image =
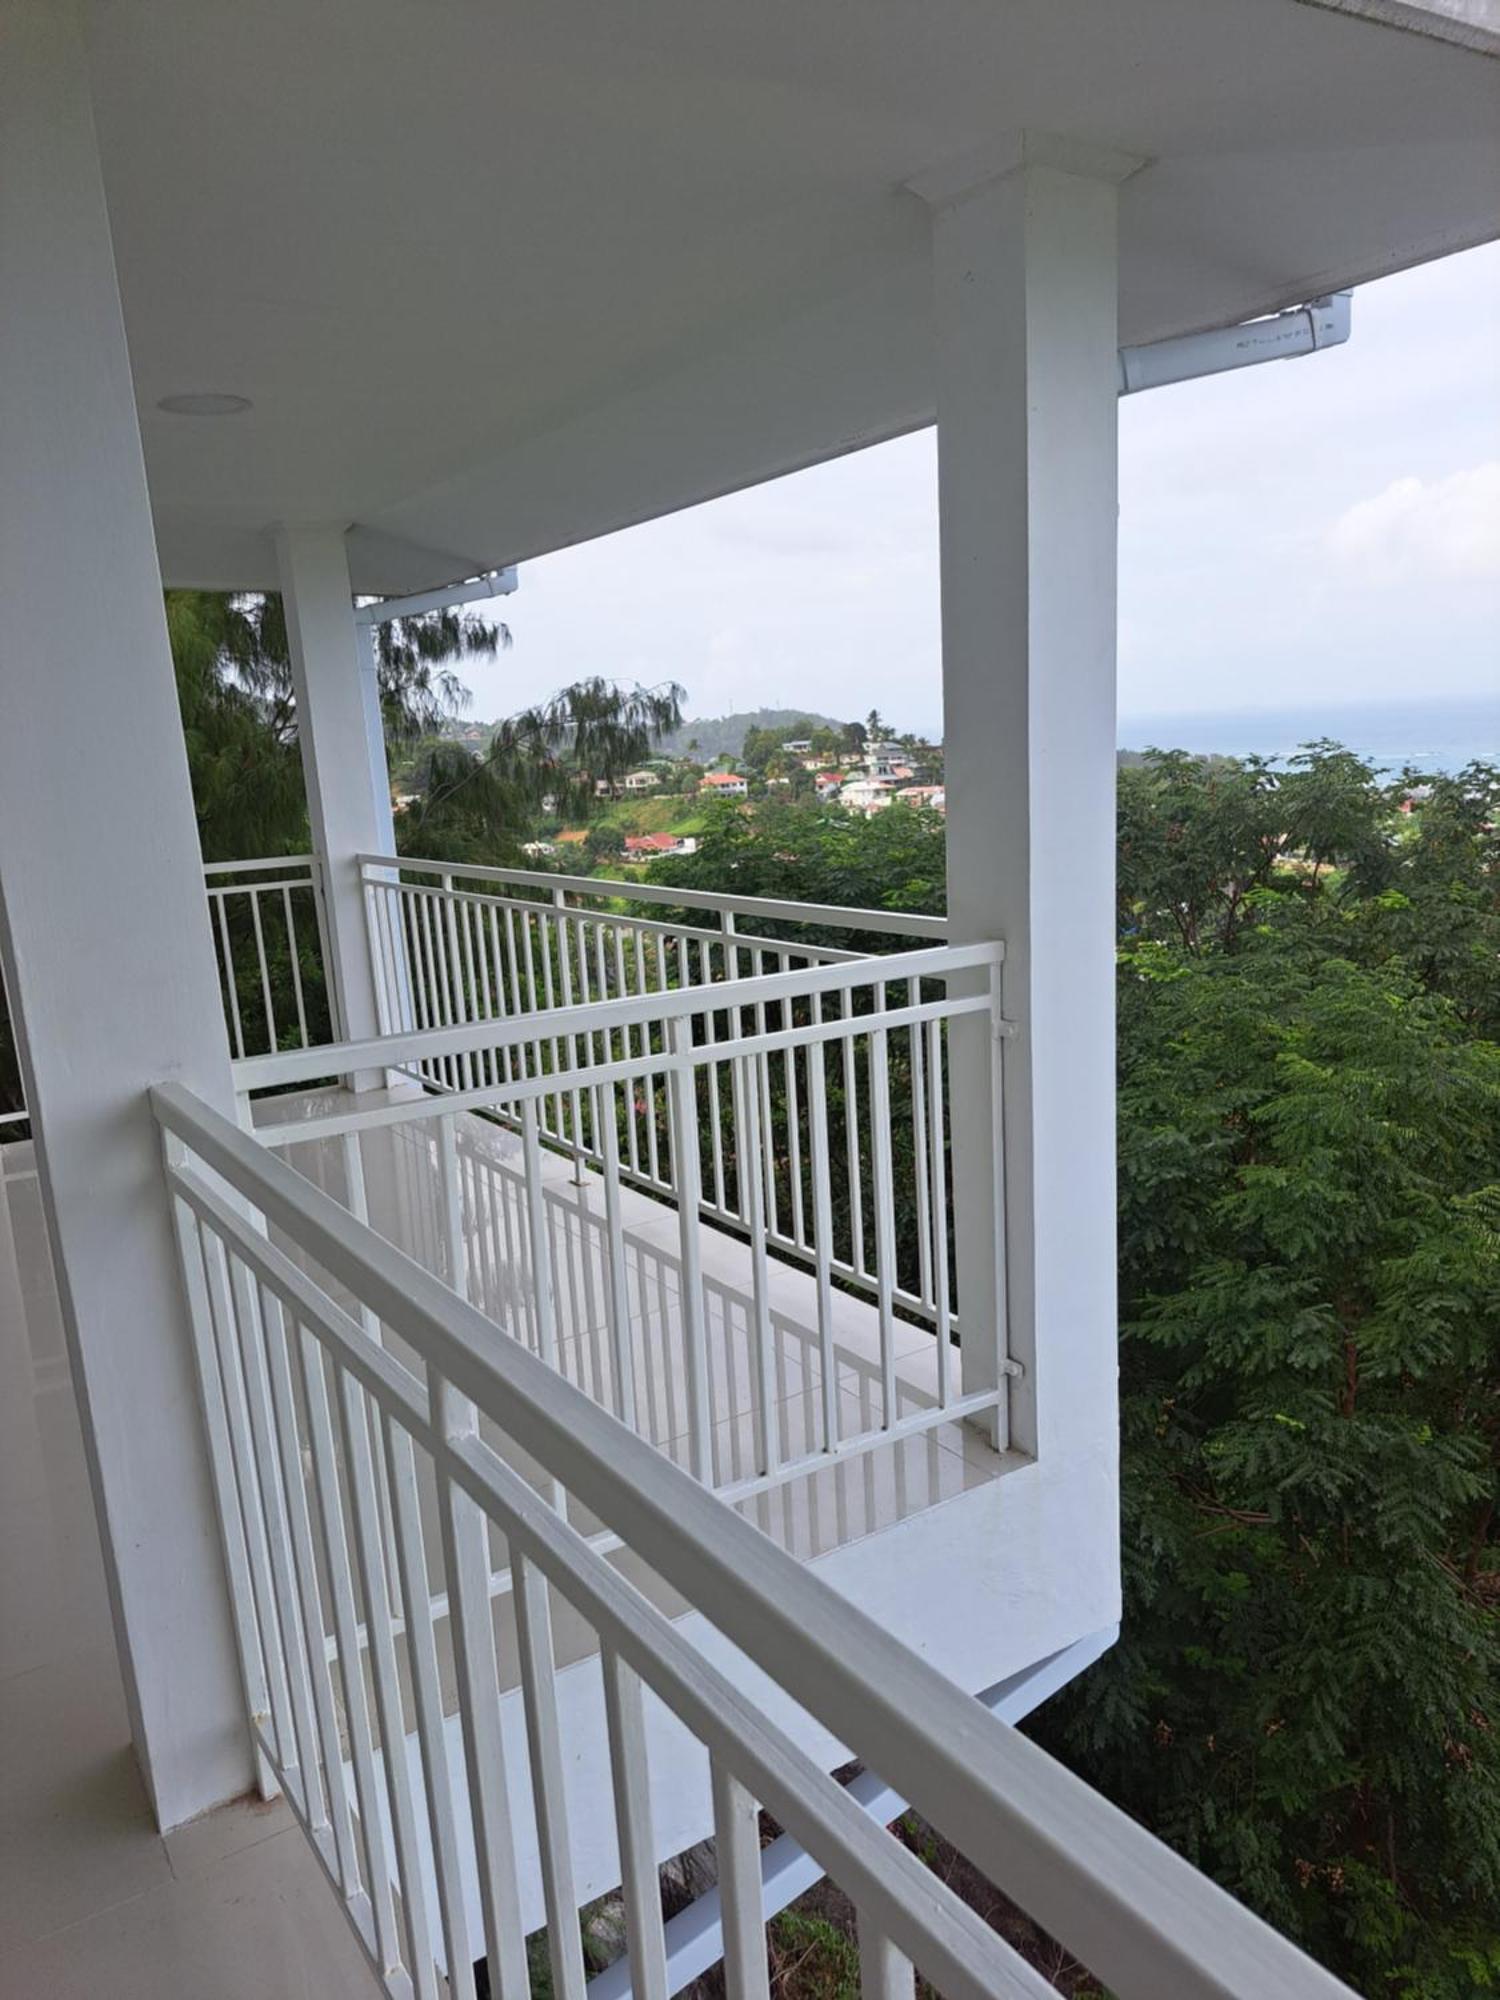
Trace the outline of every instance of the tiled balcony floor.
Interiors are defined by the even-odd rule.
[[[243,1801],[162,1838],[155,1830],[131,1749],[92,1504],[29,1144],[0,1147],[0,1995],[9,2000],[368,2000],[376,1985],[305,1841],[284,1806]]]

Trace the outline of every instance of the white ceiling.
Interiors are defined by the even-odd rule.
[[[91,41],[98,123],[164,572],[169,580],[246,587],[273,581],[267,527],[278,518],[348,521],[358,589],[416,589],[578,540],[931,420],[926,218],[903,181],[1026,127],[1144,156],[1151,163],[1122,189],[1121,340],[1137,342],[1270,309],[1500,234],[1500,61],[1290,0],[319,0],[95,0]],[[170,417],[155,408],[161,396],[206,390],[250,396],[252,411],[223,420]]]

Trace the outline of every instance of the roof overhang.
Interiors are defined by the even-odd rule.
[[[1500,65],[1471,49],[1300,0],[799,0],[642,0],[627,9],[577,1],[347,0],[309,9],[303,0],[96,0],[91,16],[96,108],[163,569],[168,581],[248,588],[275,581],[270,526],[279,519],[346,522],[356,590],[381,595],[423,590],[542,553],[926,424],[933,413],[927,214],[905,183],[1031,129],[1147,162],[1121,188],[1120,340],[1137,343],[1265,313],[1500,234]],[[240,415],[169,416],[161,399],[205,392],[250,398]]]

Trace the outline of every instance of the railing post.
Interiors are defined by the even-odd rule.
[[[686,1380],[690,1429],[690,1462],[694,1476],[707,1483],[712,1477],[708,1373],[700,1233],[701,1169],[696,1083],[690,1016],[676,1015],[668,1023],[668,1047],[673,1060],[667,1076],[672,1128],[673,1175],[678,1209]]]
[[[573,981],[565,925],[567,892],[558,886],[551,891],[562,1000],[563,1007],[573,1006]],[[570,1092],[571,1122],[571,1146],[573,1161],[573,1184],[580,1187],[586,1185],[585,1152],[582,1140],[582,1094],[576,1090]],[[571,1068],[578,1063],[578,1046],[576,1038],[568,1039],[568,1061]]]

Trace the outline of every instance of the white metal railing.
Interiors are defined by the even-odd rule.
[[[462,1233],[471,1294],[532,1351],[557,1365],[556,1300],[564,1295],[570,1230],[579,1234],[586,1277],[603,1295],[609,1336],[604,1399],[633,1428],[664,1371],[632,1343],[631,1322],[651,1288],[626,1270],[636,1242],[622,1192],[632,1178],[671,1198],[677,1212],[671,1373],[686,1386],[688,1460],[695,1475],[743,1496],[891,1438],[990,1412],[998,1443],[1008,1438],[1005,1326],[969,1329],[959,1367],[948,1194],[949,1104],[946,1039],[953,1022],[979,1014],[998,1030],[1000,945],[980,944],[829,963],[711,986],[693,986],[238,1065],[241,1090],[293,1085],[327,1069],[402,1072],[425,1083],[424,1094],[261,1124],[266,1144],[289,1144],[398,1127],[439,1137],[421,1164],[441,1198],[429,1216],[424,1261],[457,1284],[443,1215]],[[581,1151],[602,1182],[602,1209],[590,1209],[543,1179],[546,1107],[582,1136]],[[458,1144],[457,1110],[496,1113],[521,1136],[519,1165]],[[867,1373],[837,1336],[835,1281],[870,1298],[875,1334]],[[811,1269],[813,1301],[806,1326],[772,1306],[768,1258],[774,1251]],[[935,1333],[934,1391],[920,1395],[897,1377],[897,1334],[912,1319]],[[739,1354],[748,1355],[754,1463],[716,1435]],[[782,1437],[778,1417],[788,1355],[818,1390],[816,1418],[801,1437]],[[705,1278],[703,1221],[731,1229],[745,1244],[743,1284]],[[361,1162],[349,1160],[345,1198],[366,1217]],[[421,1235],[420,1201],[404,1204],[405,1233]],[[1001,1037],[995,1035],[989,1083],[999,1103]],[[519,1282],[486,1279],[496,1261]]]
[[[609,1053],[647,1059],[665,1053],[657,999],[677,988],[727,988],[822,966],[874,962],[845,948],[766,935],[774,927],[941,940],[945,919],[497,869],[448,869],[426,861],[401,865],[431,879],[401,880],[375,857],[364,857],[368,922],[382,1027],[388,1033],[535,1016],[627,997],[650,1004],[633,1015]],[[842,1032],[803,1067],[790,1040],[757,1072],[761,1117],[757,1143],[773,1166],[764,1174],[764,1225],[773,1248],[812,1263],[823,1239],[833,1275],[874,1295],[889,1281],[896,1304],[935,1323],[944,1312],[933,1245],[936,1154],[931,1116],[942,1086],[928,1083],[927,1067],[942,1057],[913,1026],[866,1039]],[[696,1195],[705,1216],[745,1231],[752,1227],[749,1178],[734,1171],[747,1112],[735,1097],[735,1067],[726,1057],[703,1065],[703,1149]],[[752,1003],[725,991],[721,1007],[702,1011],[705,1039],[721,1038],[751,1005],[756,1036],[822,1022],[825,1005],[849,1005],[840,995],[873,994],[875,1005],[918,1006],[925,962],[907,952],[908,976],[803,993],[762,983]],[[668,1108],[645,1065],[637,1074],[642,1093],[619,1123],[620,1171],[629,1182],[675,1198]],[[918,1159],[931,1163],[912,1177],[918,1265],[893,1275],[881,1253],[883,1151],[896,1129],[899,1120]],[[543,1137],[602,1169],[604,1138],[598,1093],[574,1087],[547,1092],[537,1107]],[[436,1088],[461,1091],[498,1080],[498,1055],[476,1050],[423,1059],[421,1075]],[[577,1031],[549,1037],[550,1067],[558,1075],[589,1062],[589,1035]],[[651,911],[702,909],[712,923],[693,925]],[[589,906],[622,895],[647,911]],[[820,1231],[814,1206],[826,1192],[832,1217]],[[826,1166],[809,1167],[814,1152],[826,1153]],[[890,1108],[893,1077],[900,1103]]]
[[[332,1039],[328,1013],[326,937],[320,869],[315,855],[303,855],[204,865],[205,888],[228,1029],[235,1058],[262,1054],[286,1046],[304,1048]]]
[[[1050,1993],[1044,1979],[827,1773],[852,1757],[882,1777],[1124,2000],[1321,1999],[1347,1990],[858,1610],[464,1301],[179,1084],[151,1092],[164,1135],[251,1729],[270,1784],[281,1785],[388,1994],[473,2000],[481,1956],[493,1995],[527,1995],[526,1929],[544,1921],[553,1993],[566,2000],[584,1993],[579,1904],[619,1882],[633,1992],[657,2000],[668,1990],[657,1866],[687,1829],[660,1822],[665,1798],[688,1787],[702,1833],[716,1838],[729,2000],[768,1995],[758,1828],[761,1808],[804,1845],[856,1905],[865,1991],[911,1996],[915,1970],[953,2000]],[[703,1622],[676,1625],[593,1539],[599,1528]],[[509,1617],[491,1613],[497,1537]]]

